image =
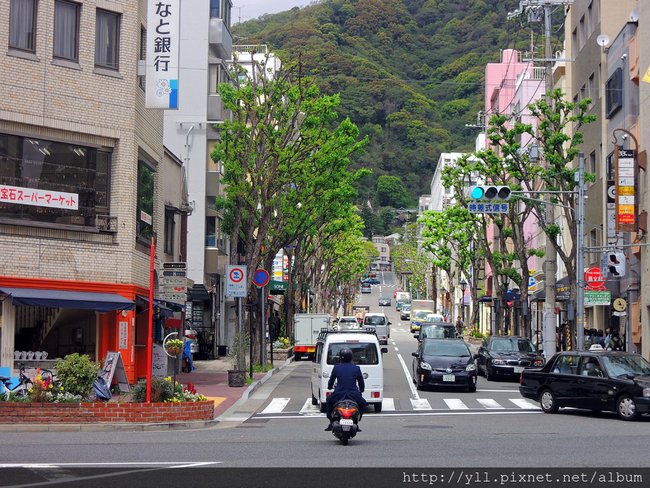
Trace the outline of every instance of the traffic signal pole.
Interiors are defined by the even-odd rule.
[[[576,175],[578,185],[578,195],[576,209],[576,297],[575,326],[576,348],[579,351],[584,349],[584,297],[585,288],[584,271],[584,211],[585,199],[584,176],[585,165],[584,154],[580,152],[578,171]]]

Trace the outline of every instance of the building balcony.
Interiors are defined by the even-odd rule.
[[[205,249],[205,274],[225,274],[225,268],[230,262],[230,257],[225,253],[225,249],[220,249],[217,247],[210,247]]]
[[[213,197],[219,196],[221,193],[221,186],[220,182],[221,174],[219,171],[206,171],[206,196]]]
[[[230,59],[232,52],[232,37],[226,25],[222,19],[212,17],[209,22],[209,34],[208,32],[210,49],[213,54],[222,59]]]
[[[208,122],[220,122],[230,118],[232,113],[229,110],[225,109],[220,94],[211,94],[208,96],[207,113],[207,118]]]

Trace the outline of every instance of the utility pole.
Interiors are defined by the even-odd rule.
[[[585,194],[584,181],[585,161],[583,153],[579,153],[579,161],[578,172],[576,175],[578,186],[578,190],[576,208],[576,298],[575,327],[576,347],[579,352],[584,349],[584,304],[585,290],[584,267],[584,210]]]

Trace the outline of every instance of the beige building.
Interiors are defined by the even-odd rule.
[[[0,365],[13,367],[15,350],[48,351],[48,359],[74,352],[86,353],[99,360],[109,351],[120,351],[130,382],[146,374],[147,324],[141,297],[149,297],[150,244],[154,233],[158,236],[156,268],[162,256],[170,260],[180,259],[182,221],[188,205],[183,200],[182,169],[179,161],[171,156],[164,159],[162,110],[145,109],[144,81],[137,73],[138,60],[143,57],[146,26],[146,2],[129,0],[26,0],[22,1],[0,0],[0,80],[3,96],[0,101],[0,293],[2,300]],[[162,181],[163,165],[174,180]]]

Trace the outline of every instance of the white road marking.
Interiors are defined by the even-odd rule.
[[[396,411],[395,407],[394,398],[389,397],[385,397],[382,401],[382,410],[385,411]]]
[[[394,348],[396,352],[399,352],[399,348],[395,347]]]
[[[401,355],[402,354],[397,354],[397,357],[401,364],[404,372],[407,379],[407,383],[409,386],[414,399],[419,400],[420,398],[416,388],[412,381],[411,375]]]
[[[483,406],[488,409],[503,409],[506,408],[502,406],[497,402],[493,399],[475,399]]]
[[[368,415],[367,418],[370,419],[376,417],[397,417],[420,416],[437,416],[460,415],[508,415],[513,414],[517,415],[526,414],[540,414],[539,410],[516,410],[518,411],[506,410],[501,411],[497,410],[466,411],[460,410],[449,411],[445,409],[443,410],[431,410],[425,411],[425,410],[414,412],[384,413],[373,413]],[[276,415],[274,416],[265,416],[264,419],[301,419],[316,418],[316,416],[290,415]],[[319,417],[325,417],[325,414],[320,414]]]
[[[311,398],[307,398],[303,406],[300,411],[301,414],[306,415],[320,415],[320,410],[318,405],[312,405],[311,400]]]
[[[291,398],[273,398],[267,407],[261,412],[262,414],[271,413],[279,413],[283,411],[283,410],[289,402]]]
[[[429,403],[430,402],[426,399],[422,399],[418,398],[419,399],[410,399],[413,410],[432,410],[432,408]]]
[[[168,466],[174,468],[200,466],[215,464],[222,464],[222,462],[216,461],[205,462],[187,461],[183,462],[179,461],[169,462],[160,461],[134,462],[90,462],[52,463],[6,463],[0,464],[0,468],[15,468],[17,467],[35,469],[50,469],[59,467],[92,466],[110,467],[111,466],[138,466],[149,467],[153,465]]]
[[[448,405],[450,409],[455,410],[465,410],[469,409],[467,405],[466,405],[459,399],[444,399],[444,402]]]
[[[537,405],[531,402],[530,402],[526,399],[518,398],[514,398],[516,399],[509,399],[509,402],[510,401],[519,407],[523,409],[532,409],[541,410],[541,408]]]

